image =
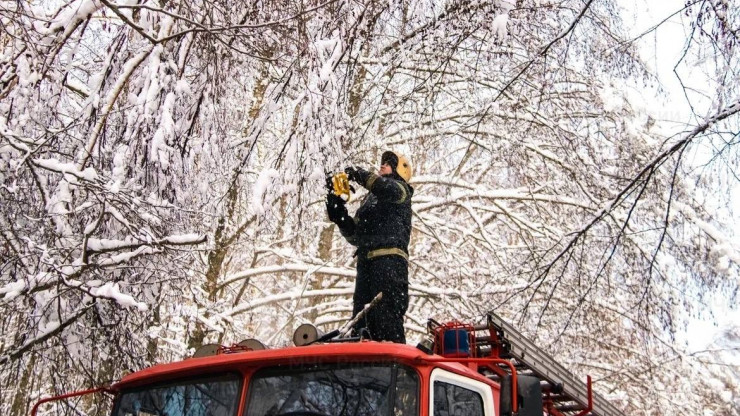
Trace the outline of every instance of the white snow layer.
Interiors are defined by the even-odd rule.
[[[137,302],[132,296],[121,293],[118,283],[108,282],[102,286],[89,289],[92,296],[103,297],[113,299],[120,305],[127,308],[130,307],[136,307],[139,311],[144,311],[148,310],[148,306],[142,302]]]
[[[65,174],[69,174],[81,179],[92,181],[98,178],[97,172],[94,169],[89,167],[81,171],[77,167],[74,163],[64,163],[54,158],[50,159],[34,159],[35,164],[45,169]]]
[[[495,34],[497,39],[501,40],[505,40],[507,36],[507,27],[509,15],[506,13],[500,14],[495,17],[492,24],[493,26],[493,31]]]
[[[507,25],[508,27],[509,12],[515,8],[515,0],[497,0],[495,3],[496,8],[501,12],[497,14],[492,23],[492,29],[497,39],[502,41],[506,40],[508,32]]]
[[[279,174],[277,170],[270,168],[263,170],[255,183],[253,192],[252,203],[252,207],[255,214],[262,215],[269,210],[269,200],[267,200],[267,193],[268,187],[272,185],[277,178],[279,178]]]

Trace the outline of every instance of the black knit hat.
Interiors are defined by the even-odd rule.
[[[381,159],[381,165],[386,163],[391,167],[394,172],[396,171],[398,166],[399,160],[398,156],[393,152],[391,151],[387,151],[382,154]]]

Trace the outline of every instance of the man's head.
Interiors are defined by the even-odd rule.
[[[381,167],[379,171],[379,175],[387,175],[395,172],[407,182],[409,181],[412,175],[412,169],[410,161],[402,154],[391,151],[385,151],[381,157]]]

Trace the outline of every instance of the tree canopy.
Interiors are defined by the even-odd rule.
[[[478,321],[490,309],[512,321],[577,374],[594,375],[595,388],[628,414],[737,413],[722,397],[738,397],[740,390],[724,373],[710,380],[693,376],[712,373],[711,364],[689,353],[677,336],[689,319],[707,311],[708,299],[736,300],[740,262],[731,196],[737,180],[740,99],[738,33],[740,10],[727,0],[677,1],[674,17],[684,23],[685,42],[674,71],[692,113],[678,119],[661,99],[661,79],[641,55],[640,42],[665,24],[665,20],[636,37],[616,0],[274,0],[265,2],[73,0],[66,2],[0,0],[0,320],[0,406],[5,414],[23,415],[40,395],[104,383],[151,364],[185,357],[207,342],[233,343],[255,336],[270,345],[287,345],[297,324],[311,322],[332,330],[350,318],[354,271],[352,252],[324,212],[325,175],[353,164],[374,169],[385,149],[395,149],[411,157],[415,171],[410,269],[410,306],[405,320],[408,339],[419,339],[428,318]],[[102,410],[87,402],[80,410],[92,415]]]

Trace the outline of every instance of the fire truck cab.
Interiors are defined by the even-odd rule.
[[[117,383],[103,389],[115,396],[112,416],[367,416],[373,415],[416,416],[587,416],[616,416],[620,413],[601,397],[592,395],[590,380],[587,385],[575,381],[569,373],[494,315],[489,315],[487,324],[476,327],[455,322],[440,324],[430,320],[430,341],[414,346],[373,341],[322,336],[313,328],[299,328],[294,337],[295,347],[265,349],[259,341],[251,340],[228,347],[206,346],[196,353],[196,357],[173,363],[157,365],[126,376]],[[61,397],[42,400],[34,409],[44,402],[79,395],[74,393]]]
[[[280,349],[225,353],[210,357],[188,359],[181,362],[156,366],[126,377],[112,388],[118,393],[113,416],[191,416],[202,415],[235,416],[247,415],[253,416],[424,415],[454,416],[459,415],[498,416],[500,386],[459,362],[436,361],[442,357],[427,354],[412,346],[364,341],[355,343],[324,344]]]

